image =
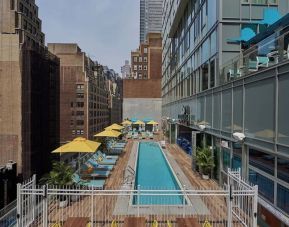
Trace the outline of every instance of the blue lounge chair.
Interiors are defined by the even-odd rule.
[[[257,64],[258,68],[261,67],[268,67],[269,65],[269,58],[268,57],[264,57],[259,56],[255,57],[257,58]]]
[[[91,187],[96,188],[103,189],[105,182],[105,180],[101,179],[85,181],[80,178],[80,176],[76,173],[74,173],[72,177],[73,182],[81,186]]]
[[[85,173],[81,174],[84,175],[87,177],[94,177],[94,178],[96,177],[105,178],[109,176],[110,172],[109,170],[99,169],[95,169],[95,168],[91,171],[93,172]],[[83,164],[82,167],[82,171],[87,171],[89,168],[89,166],[85,164]]]
[[[95,153],[92,157],[92,159],[96,160],[99,164],[106,165],[114,165],[116,164],[116,160],[111,159],[107,159],[102,156],[100,156],[96,154]]]
[[[99,156],[104,156],[102,157],[106,160],[111,160],[109,159],[114,160],[118,160],[118,156],[116,155],[105,155],[107,154],[100,152],[102,151],[97,151],[96,155],[97,154]]]
[[[86,162],[89,164],[92,166],[93,166],[94,169],[101,170],[111,170],[115,167],[112,165],[104,165],[100,164],[96,161],[92,159],[90,159]]]

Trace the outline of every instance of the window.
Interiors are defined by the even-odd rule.
[[[223,169],[226,173],[227,171],[230,166],[230,150],[226,149],[227,148],[222,148],[223,158]]]
[[[82,130],[80,130],[80,134],[83,135],[84,133],[84,131]]]
[[[283,210],[287,213],[289,213],[289,189],[279,184],[277,186],[277,206]]]
[[[144,66],[144,70],[146,71],[147,70],[147,66],[145,64]]]
[[[78,90],[84,90],[84,85],[82,84],[77,84],[76,86]]]
[[[84,111],[76,111],[76,116],[83,116],[84,115]]]
[[[84,107],[84,102],[77,102],[77,107]]]
[[[74,105],[73,101],[72,103],[71,101],[71,107],[75,106]]]
[[[289,160],[284,158],[278,158],[277,167],[277,174],[278,178],[286,182],[287,183],[289,183]]]
[[[134,70],[137,70],[138,68],[138,66],[136,65],[134,65]]]
[[[136,57],[134,57],[134,62],[137,62],[138,60],[138,58]]]
[[[147,57],[144,57],[144,62],[147,62]]]
[[[72,130],[72,135],[75,135],[75,130]]]
[[[249,164],[254,167],[259,169],[267,173],[267,174],[274,175],[275,158],[274,156],[254,149],[249,149]]]
[[[266,177],[250,169],[249,170],[249,181],[255,185],[258,185],[258,190],[259,194],[265,198],[272,203],[274,202],[274,182]]]
[[[78,98],[84,98],[84,94],[82,93],[77,93],[76,96]]]
[[[142,79],[142,74],[139,74],[138,77],[140,79]]]
[[[144,47],[144,53],[147,53],[148,52],[146,47],[145,49]]]
[[[142,65],[139,65],[138,69],[141,70],[142,70]]]
[[[80,135],[80,130],[76,130],[76,134],[79,135]]]
[[[139,62],[142,62],[142,57],[139,57]]]

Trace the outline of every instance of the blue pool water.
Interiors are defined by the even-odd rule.
[[[135,184],[135,187],[140,186],[140,189],[149,190],[180,190],[180,188],[165,157],[158,144],[154,142],[140,142],[139,147],[137,164]],[[133,204],[150,205],[154,204],[165,205],[174,205],[183,204],[183,196],[180,194],[168,195],[170,196],[164,195],[165,196],[160,195],[154,196],[146,195],[134,196]],[[172,193],[171,191],[166,193]]]

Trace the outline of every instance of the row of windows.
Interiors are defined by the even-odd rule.
[[[75,120],[77,121],[71,120],[70,125],[72,125],[70,126],[75,125],[75,122],[77,126],[83,126],[84,124],[84,120]]]
[[[71,102],[71,106],[70,104],[71,108],[75,107],[80,108],[84,107],[84,102],[75,102],[77,103]]]
[[[84,134],[84,130],[72,130],[72,135],[83,135]]]
[[[134,62],[142,62],[142,57],[134,57],[133,60],[134,58]],[[147,57],[143,57],[143,61],[146,62],[147,62]]]
[[[264,5],[262,4],[266,5],[269,4],[273,4],[273,5],[277,4],[277,0],[242,0],[242,3],[247,4],[251,3],[252,4],[260,4]]]
[[[147,66],[145,64],[142,68],[142,65],[134,65],[134,70],[142,70],[142,69],[146,71],[147,70]]]

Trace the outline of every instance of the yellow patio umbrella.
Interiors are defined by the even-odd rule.
[[[56,149],[51,152],[54,153],[61,153],[59,154],[68,153],[79,153],[79,159],[80,157],[80,153],[92,153],[96,152],[99,147],[102,144],[100,143],[88,140],[87,139],[82,137],[77,137],[79,138],[76,138],[72,141],[67,143]],[[79,171],[80,169],[80,160],[78,159]]]
[[[123,125],[131,125],[133,123],[130,121],[126,120],[121,123]]]
[[[132,124],[139,125],[145,125],[145,123],[139,120],[135,122]]]
[[[153,120],[147,123],[149,125],[158,125],[158,123]]]
[[[72,141],[52,151],[52,153],[93,153],[98,149],[101,144],[97,142],[91,141],[81,137],[77,137],[79,138],[76,138]]]
[[[120,136],[121,134],[120,132],[113,130],[105,130],[93,136],[98,137],[111,137],[116,138]]]
[[[120,130],[124,129],[124,127],[117,124],[113,124],[105,128],[105,130]]]

